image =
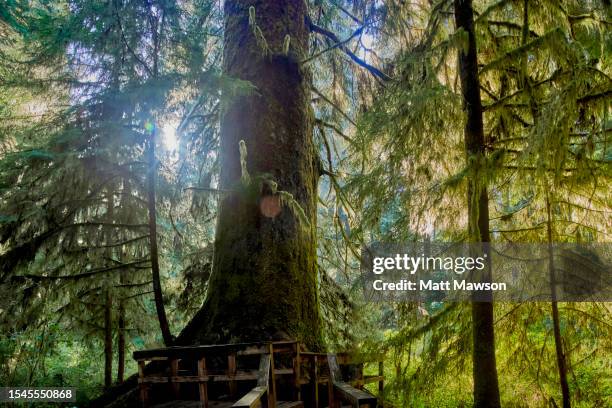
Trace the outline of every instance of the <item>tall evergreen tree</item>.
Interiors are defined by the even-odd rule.
[[[467,46],[459,52],[459,72],[464,109],[467,116],[465,124],[465,141],[467,161],[470,167],[470,176],[468,180],[467,200],[469,237],[472,242],[487,244],[491,241],[489,231],[489,208],[488,187],[483,180],[486,180],[481,169],[486,160],[482,104],[480,94],[480,82],[478,76],[477,42],[474,25],[474,14],[471,0],[454,0],[454,11],[456,28],[467,35]],[[494,319],[492,293],[489,293],[490,302],[473,301],[472,306],[472,332],[474,393],[474,407],[500,407],[500,400],[495,353]],[[491,281],[491,264],[483,277],[485,281]]]

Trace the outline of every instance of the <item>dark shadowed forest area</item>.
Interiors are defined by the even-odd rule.
[[[0,388],[0,403],[10,407],[268,407],[272,408],[415,407],[520,407],[553,408],[612,407],[612,297],[570,299],[557,290],[562,279],[596,279],[612,289],[612,143],[612,4],[607,0],[0,0]],[[374,302],[368,295],[363,258],[373,243],[418,243],[430,249],[443,243],[476,245],[492,258],[495,246],[540,248],[547,296],[499,301],[492,288],[458,301],[442,296]],[[70,402],[53,402],[14,391],[71,388]],[[556,245],[599,245],[603,255],[565,250],[565,264],[557,263]],[[481,280],[491,283],[506,264],[487,260]]]

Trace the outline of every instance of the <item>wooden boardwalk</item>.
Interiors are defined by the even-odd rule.
[[[382,402],[363,388],[366,383],[377,382],[380,395],[382,394],[384,382],[382,361],[378,361],[378,376],[363,376],[364,362],[354,362],[347,353],[334,354],[316,353],[305,350],[304,346],[294,341],[163,348],[133,352],[139,367],[140,400],[143,407],[160,408],[250,408],[259,407],[282,408],[340,408],[344,407],[367,408],[382,407]],[[349,370],[354,374],[350,376],[345,375]]]

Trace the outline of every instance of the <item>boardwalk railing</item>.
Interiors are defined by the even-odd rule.
[[[342,353],[338,355],[308,352],[302,345],[294,341],[160,348],[134,352],[134,359],[138,362],[140,397],[143,406],[149,406],[151,401],[183,400],[189,392],[181,387],[185,384],[190,384],[190,390],[197,386],[196,396],[202,407],[221,406],[210,400],[210,386],[217,390],[213,398],[220,395],[219,386],[224,389],[224,407],[262,407],[280,408],[303,407],[305,401],[310,408],[321,408],[322,402],[327,402],[330,408],[337,408],[348,402],[352,407],[373,408],[377,406],[377,398],[362,388],[367,383],[376,382],[381,396],[383,388],[382,360],[379,364],[379,373],[375,376],[363,376],[363,363],[354,363],[348,354]],[[340,367],[350,367],[357,370],[357,374],[344,382]],[[293,401],[285,402],[277,401],[277,389],[280,385],[279,394]],[[247,392],[245,381],[254,381],[256,386]],[[259,368],[255,369],[253,364],[257,359],[259,355]],[[320,387],[327,390],[327,395],[320,395]],[[151,391],[157,392],[157,397],[151,398]],[[171,393],[161,393],[163,387]],[[239,388],[244,395],[239,395]]]

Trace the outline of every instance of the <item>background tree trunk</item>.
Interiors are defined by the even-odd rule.
[[[158,318],[163,341],[166,346],[172,345],[172,339],[166,315],[160,278],[159,259],[157,239],[156,208],[156,192],[155,188],[157,171],[157,162],[155,152],[155,148],[157,129],[154,127],[150,134],[147,143],[147,159],[149,168],[147,174],[148,215],[149,237],[149,242],[153,287],[155,303]]]
[[[112,363],[113,359],[112,342],[112,299],[110,290],[108,287],[105,291],[104,323],[104,355],[105,359],[104,372],[104,385],[107,390],[112,386]]]
[[[257,89],[248,95],[237,96],[228,104],[221,126],[220,161],[221,165],[220,188],[229,191],[221,200],[216,236],[212,277],[204,306],[180,336],[180,343],[242,341],[289,338],[296,338],[315,348],[320,342],[320,330],[316,267],[316,209],[319,168],[312,136],[312,114],[310,108],[310,76],[300,64],[307,54],[309,29],[305,22],[307,11],[304,0],[253,1],[227,0],[224,7],[225,19],[224,68],[227,75],[251,82]],[[268,184],[259,182],[266,177],[278,184],[278,189],[291,193],[310,223],[301,222],[296,211],[280,203],[279,197]],[[252,179],[249,187],[242,184],[239,144],[243,139],[247,149],[246,166]]]
[[[125,338],[125,309],[123,301],[120,301],[118,312],[118,326],[117,349],[118,360],[117,373],[117,383],[120,383],[124,381],[125,367],[125,349],[126,345]]]
[[[571,408],[571,401],[568,381],[567,378],[567,362],[563,350],[563,346],[560,325],[556,286],[556,273],[554,265],[553,252],[553,241],[552,220],[550,204],[550,200],[547,192],[546,200],[547,220],[548,261],[550,278],[551,298],[551,309],[553,320],[553,328],[556,356],[560,383],[562,394],[562,404],[563,408]]]
[[[113,349],[112,345],[113,341],[112,312],[112,283],[107,282],[104,292],[105,301],[104,304],[104,355],[105,359],[104,374],[104,385],[107,390],[112,386],[112,375]],[[114,192],[112,186],[107,189],[107,210],[106,217],[108,222],[114,222]],[[104,236],[106,244],[108,245],[112,242],[113,236],[110,230],[107,230]],[[110,246],[106,251],[106,255],[109,259],[113,259],[113,250]]]
[[[474,27],[472,0],[455,0],[454,5],[456,29],[466,31],[468,38],[467,52],[459,52],[459,66],[464,106],[467,116],[465,128],[465,140],[467,160],[477,167],[481,166],[485,157],[484,133],[477,60],[477,48]],[[474,402],[474,407],[500,407],[500,400],[496,367],[493,306],[492,302],[472,302]],[[487,188],[476,170],[472,174],[472,179],[468,181],[468,218],[470,238],[473,242],[490,242],[488,197]],[[490,280],[490,266],[486,278]]]
[[[127,320],[126,313],[126,304],[127,300],[122,296],[119,301],[118,312],[118,318],[117,353],[118,358],[117,373],[117,383],[121,383],[124,381],[125,371],[126,335]],[[128,201],[132,194],[129,178],[124,178],[122,185],[123,192],[120,204],[123,208],[127,208],[129,206]],[[126,272],[119,274],[119,282],[120,286],[128,283],[129,278]],[[120,261],[125,262],[127,258],[126,249],[123,247],[119,249]],[[128,223],[133,222],[129,214],[126,218],[119,221]],[[123,232],[122,237],[124,241],[128,239],[129,235]]]

